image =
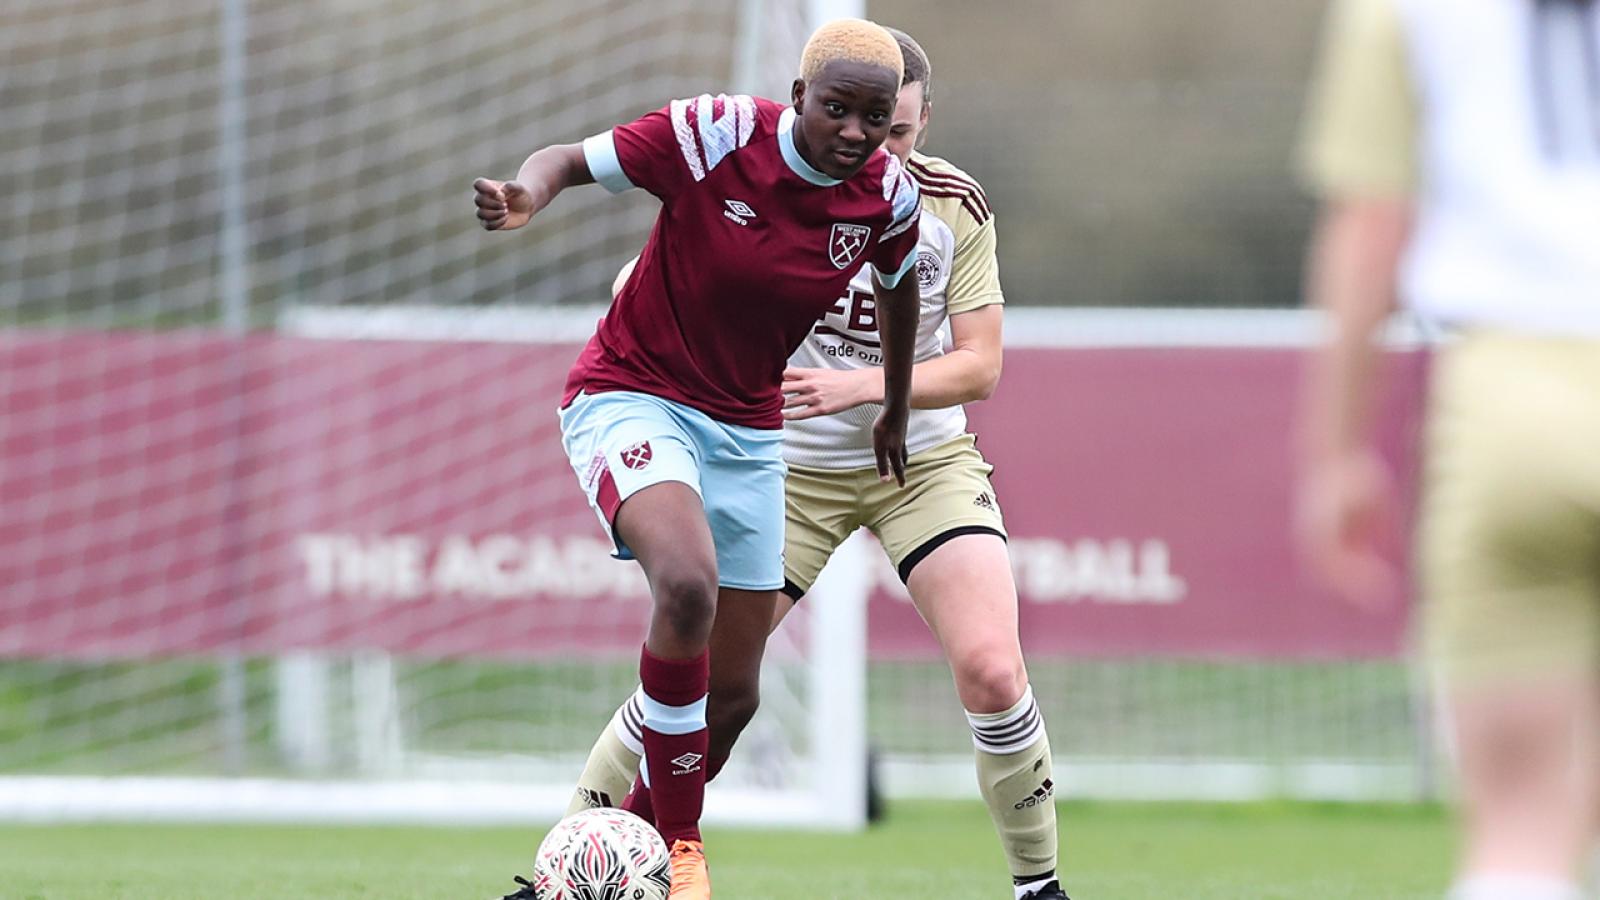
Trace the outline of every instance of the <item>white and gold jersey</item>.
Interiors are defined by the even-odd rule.
[[[1315,190],[1331,197],[1415,197],[1418,218],[1403,269],[1402,296],[1417,313],[1444,324],[1553,335],[1600,336],[1600,67],[1600,4],[1494,0],[1339,0],[1334,5],[1300,163]]]
[[[982,188],[969,175],[942,159],[914,153],[908,165],[921,190],[922,206],[915,272],[921,296],[921,311],[914,357],[918,363],[943,354],[950,346],[949,316],[1002,302],[993,218]],[[883,365],[870,274],[863,270],[790,358],[792,367],[856,369]],[[785,461],[803,467],[847,470],[873,467],[872,426],[882,406],[871,403],[833,415],[785,423]],[[907,451],[912,455],[958,437],[967,429],[964,411],[959,406],[933,410],[911,409],[907,433]]]

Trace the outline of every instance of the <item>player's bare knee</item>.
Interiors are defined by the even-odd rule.
[[[716,579],[714,570],[707,571],[704,567],[681,563],[667,566],[652,575],[651,585],[658,620],[663,621],[676,639],[696,643],[704,643],[709,637],[715,611]]]
[[[1005,650],[986,650],[969,654],[953,663],[956,680],[965,706],[977,712],[998,712],[1009,708],[1021,698],[1026,684],[1025,667],[1019,655]]]

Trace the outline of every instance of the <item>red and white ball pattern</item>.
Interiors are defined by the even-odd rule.
[[[537,851],[532,880],[538,900],[665,900],[670,890],[670,862],[668,849],[654,828],[635,815],[616,809],[587,809],[566,818],[547,834]]]

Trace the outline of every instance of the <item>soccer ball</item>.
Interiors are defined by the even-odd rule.
[[[670,853],[655,829],[631,813],[609,808],[584,810],[562,820],[545,837],[538,850],[532,876],[535,895],[540,900],[666,900],[670,887]]]

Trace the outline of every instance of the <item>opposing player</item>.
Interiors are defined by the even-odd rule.
[[[876,533],[944,650],[973,733],[980,786],[1007,858],[1016,898],[1065,899],[1056,873],[1057,837],[1049,743],[1026,673],[1018,637],[1018,602],[1008,558],[1002,516],[988,477],[991,469],[976,448],[960,404],[989,397],[1001,374],[1002,295],[999,281],[994,223],[984,192],[972,178],[946,161],[916,153],[931,115],[932,89],[928,56],[907,34],[890,29],[902,47],[906,71],[887,145],[917,178],[923,203],[915,274],[922,297],[908,435],[910,458],[903,492],[878,482],[873,467],[870,428],[885,397],[885,373],[871,285],[859,275],[796,351],[783,378],[787,400],[784,454],[788,464],[784,594],[774,625],[802,598],[840,542],[862,525]],[[640,756],[639,699],[637,695],[619,710],[592,752],[573,801],[573,810],[598,803],[626,788]]]
[[[915,279],[905,277],[916,261],[918,189],[897,159],[880,149],[890,130],[903,63],[893,36],[869,21],[843,20],[823,26],[807,43],[790,105],[739,95],[683,99],[581,143],[544,148],[526,159],[514,181],[476,181],[478,217],[487,230],[518,229],[565,188],[596,181],[614,192],[641,186],[662,200],[662,210],[635,269],[570,373],[560,415],[564,449],[619,556],[637,558],[649,578],[654,607],[640,663],[643,751],[638,788],[673,855],[672,898],[697,900],[711,896],[699,824],[706,774],[722,751],[709,743],[707,696],[720,671],[757,669],[782,580],[782,375],[786,359],[858,271],[871,262],[874,295],[884,312],[888,402],[874,425],[873,448],[880,479],[901,481],[918,302]],[[509,897],[532,897],[533,885]]]
[[[1576,874],[1600,815],[1600,68],[1600,3],[1559,0],[1341,0],[1335,5],[1306,148],[1307,169],[1324,205],[1311,256],[1308,295],[1330,318],[1328,340],[1313,360],[1306,418],[1307,465],[1299,521],[1309,558],[1334,589],[1354,602],[1370,603],[1396,586],[1378,548],[1388,528],[1387,474],[1374,448],[1371,420],[1382,368],[1374,338],[1400,295],[1415,312],[1446,327],[1450,335],[1434,361],[1419,545],[1422,647],[1439,683],[1459,767],[1465,841],[1452,897],[1456,900],[1578,900]]]

